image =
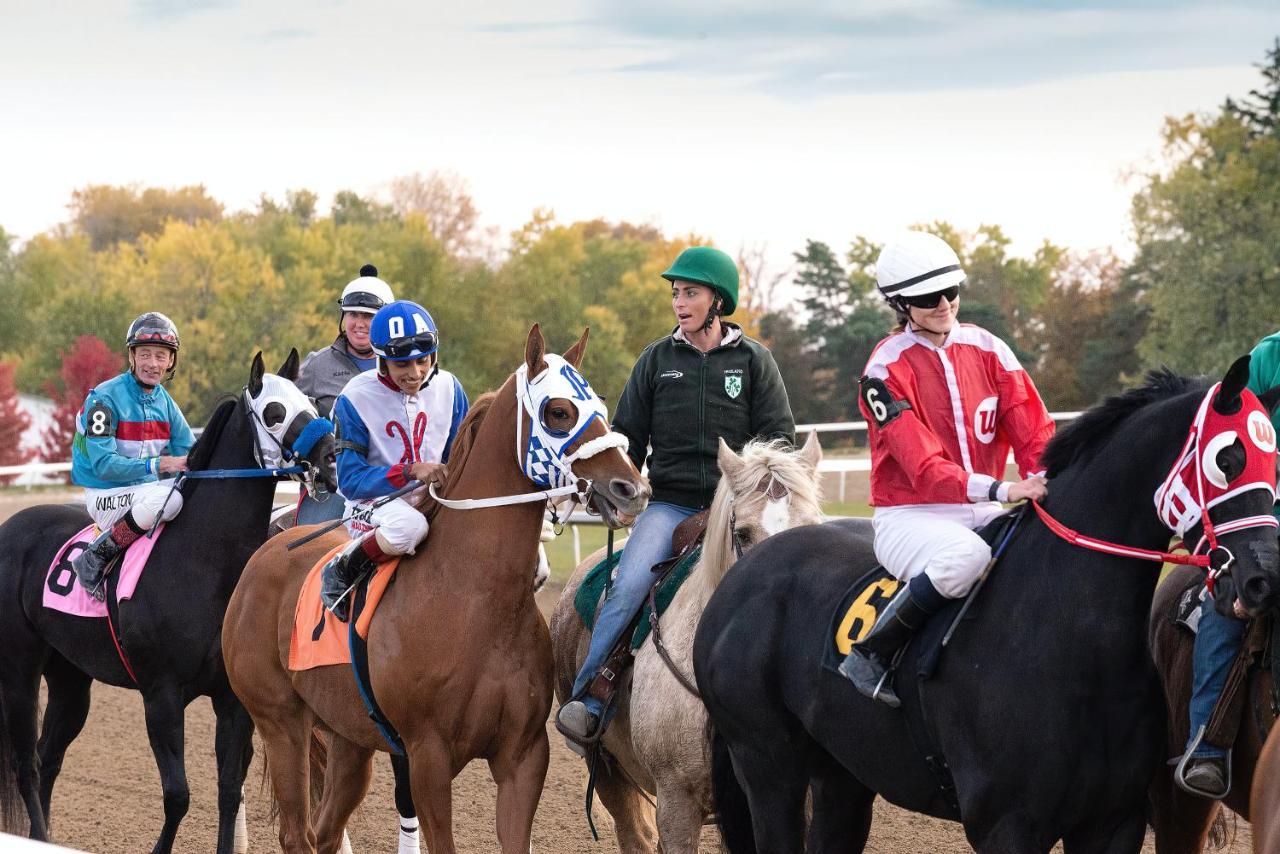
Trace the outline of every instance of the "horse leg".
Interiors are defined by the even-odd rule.
[[[544,726],[539,726],[531,739],[521,738],[503,745],[489,763],[491,774],[497,785],[497,800],[496,807],[497,833],[501,850],[507,854],[527,854],[530,850],[533,819],[544,784],[549,761],[549,744]],[[434,854],[437,848],[430,844],[427,849]]]
[[[596,785],[596,790],[602,803],[613,819],[617,841],[621,854],[650,854],[655,851],[658,844],[658,833],[654,818],[654,809],[631,781],[626,778],[618,760],[606,752],[600,756]]]
[[[451,799],[452,763],[450,752],[445,744],[428,733],[425,738],[407,747],[410,755],[410,772],[414,803],[423,821],[427,848],[430,854],[457,854],[452,832],[452,803]]]
[[[860,854],[865,848],[871,826],[875,793],[860,783],[841,766],[826,756],[814,771],[810,781],[813,811],[809,827],[806,851],[812,854],[824,854],[828,852],[849,852]]]
[[[61,770],[66,750],[83,729],[90,707],[91,679],[59,656],[49,662],[44,674],[48,689],[47,700],[38,747],[40,775],[40,800],[47,830],[49,826],[52,789]]]
[[[16,801],[20,798],[27,810],[30,838],[47,841],[45,810],[40,797],[40,775],[36,751],[40,671],[43,664],[43,654],[26,660],[21,646],[16,651],[6,648],[5,663],[0,669],[0,721],[4,728],[0,735],[0,763],[7,761],[9,767],[0,766],[0,819],[16,821],[19,810]],[[10,782],[10,772],[13,776],[14,787]]]
[[[1162,854],[1199,854],[1204,850],[1215,818],[1221,809],[1218,802],[1186,793],[1173,782],[1172,768],[1160,770],[1149,791],[1149,798],[1151,805],[1151,824],[1154,830],[1156,848]]]
[[[248,841],[242,828],[244,818],[243,785],[253,753],[252,737],[254,724],[247,711],[229,688],[211,698],[216,717],[215,750],[218,768],[218,806],[219,812],[217,854],[245,854],[248,849]]]
[[[1063,854],[1138,854],[1142,848],[1146,829],[1145,811],[1140,807],[1127,813],[1113,814],[1074,829],[1063,837]]]
[[[179,825],[189,808],[190,795],[185,773],[184,714],[185,707],[179,689],[174,685],[165,685],[144,693],[143,698],[145,719],[149,740],[161,779],[165,820],[160,835],[153,849],[153,854],[167,854],[171,852]]]
[[[323,794],[314,820],[318,854],[336,854],[343,846],[345,829],[350,816],[365,798],[372,778],[372,766],[373,750],[355,744],[334,732],[330,737]]]
[[[282,854],[315,854],[315,835],[310,826],[309,762],[312,726],[310,717],[296,695],[291,693],[289,702],[272,702],[269,708],[257,707],[255,722],[263,744],[266,766],[271,779],[279,817],[279,840]]]
[[[753,739],[730,741],[733,771],[745,793],[751,814],[752,828],[757,850],[771,854],[801,854],[804,849],[804,805],[809,778],[799,759],[802,753],[786,740],[764,745]]]
[[[419,854],[419,823],[413,801],[411,779],[407,755],[392,753],[390,757],[395,783],[394,795],[396,807],[400,817],[398,854]]]
[[[702,805],[687,786],[666,784],[660,778],[657,782],[657,801],[656,820],[659,838],[658,851],[662,854],[698,854],[703,815]]]

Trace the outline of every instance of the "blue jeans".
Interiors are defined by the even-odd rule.
[[[583,696],[589,684],[644,602],[654,578],[651,568],[655,564],[672,557],[671,542],[673,532],[680,522],[696,513],[697,509],[660,502],[650,502],[646,510],[639,516],[626,543],[612,587],[597,615],[587,656],[574,682],[573,697],[582,699],[590,711],[598,716],[604,711],[596,698]]]
[[[317,500],[313,495],[308,495],[301,501],[297,511],[297,525],[306,525],[334,521],[342,517],[345,507],[345,501],[342,496],[335,493],[326,493],[323,500]]]
[[[1194,739],[1196,733],[1202,725],[1206,725],[1223,690],[1230,666],[1240,648],[1246,628],[1246,621],[1219,614],[1211,597],[1207,597],[1201,605],[1200,616],[1193,654],[1193,683],[1190,704],[1190,739]],[[1224,757],[1226,750],[1202,743],[1192,754],[1198,757]]]

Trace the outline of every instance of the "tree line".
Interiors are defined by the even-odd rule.
[[[277,200],[264,195],[253,209],[229,212],[201,186],[165,189],[92,185],[73,193],[67,222],[20,245],[0,229],[0,362],[12,366],[17,389],[61,398],[81,393],[67,386],[63,364],[82,335],[102,340],[123,368],[123,337],[130,319],[145,310],[160,310],[176,320],[184,339],[178,373],[169,387],[194,424],[204,421],[219,395],[242,386],[251,356],[261,348],[276,362],[293,346],[305,352],[327,345],[337,333],[337,296],[363,263],[374,263],[399,296],[425,304],[441,328],[443,365],[458,375],[472,396],[500,384],[518,362],[528,325],[540,321],[554,346],[566,347],[590,325],[589,377],[608,398],[616,399],[640,350],[672,329],[668,284],[659,275],[684,246],[705,242],[696,235],[668,236],[652,226],[597,220],[565,223],[539,209],[497,252],[495,235],[480,228],[474,203],[457,176],[434,173],[399,178],[382,194],[336,193],[324,214],[316,193],[298,189]],[[1266,54],[1257,87],[1208,114],[1167,118],[1160,166],[1144,176],[1131,205],[1136,251],[1130,262],[1109,251],[1083,253],[1045,241],[1029,258],[1013,255],[1003,227],[985,223],[970,232],[947,222],[921,223],[957,248],[968,275],[960,316],[1007,339],[1033,375],[1051,409],[1084,408],[1162,363],[1184,372],[1216,372],[1280,325],[1280,48],[1279,38]],[[877,243],[856,234],[844,248],[812,240],[795,249],[792,269],[770,271],[757,248],[738,252],[744,287],[738,320],[774,349],[799,422],[856,419],[855,383],[874,344],[890,330],[894,319],[873,287]],[[796,299],[780,298],[789,277]]]

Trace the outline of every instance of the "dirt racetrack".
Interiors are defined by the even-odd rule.
[[[146,737],[140,696],[135,692],[95,684],[92,709],[84,731],[70,749],[54,794],[52,836],[62,845],[93,852],[137,852],[151,849],[163,821],[159,779]],[[586,778],[583,763],[566,749],[551,727],[551,765],[534,826],[535,852],[616,852],[608,814],[597,805],[596,820],[603,839],[592,842],[581,810]],[[214,720],[208,699],[200,698],[188,708],[186,755],[192,805],[177,837],[177,852],[212,852],[216,838],[216,781],[213,753]],[[959,826],[905,812],[880,801],[868,850],[877,854],[960,854],[969,850]],[[498,850],[494,828],[494,788],[484,763],[472,763],[454,782],[454,830],[459,852],[493,852]],[[369,797],[354,817],[349,829],[355,852],[395,852],[397,832],[389,761],[379,756]],[[260,786],[262,765],[256,757],[246,786],[251,851],[278,851],[276,829],[267,819],[267,796]],[[0,522],[29,503],[69,500],[67,495],[0,492]],[[1249,827],[1241,820],[1227,852],[1239,854],[1250,851]],[[708,827],[703,834],[702,852],[719,851],[716,832]],[[554,604],[556,591],[544,590],[538,598],[546,614]],[[1143,852],[1155,852],[1149,837]]]

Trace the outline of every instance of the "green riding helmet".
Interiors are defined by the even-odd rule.
[[[722,315],[726,316],[732,314],[736,308],[738,298],[739,278],[737,265],[730,256],[718,249],[707,246],[696,246],[683,250],[670,268],[660,275],[669,281],[683,280],[712,287],[721,296],[723,303]]]

